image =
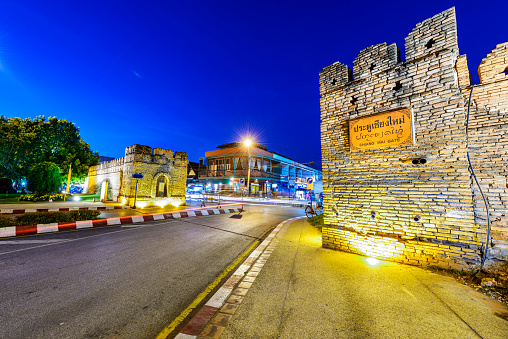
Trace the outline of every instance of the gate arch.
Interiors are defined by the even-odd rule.
[[[150,196],[155,199],[160,198],[164,198],[171,197],[172,177],[167,173],[160,172],[153,177],[151,185]],[[163,179],[163,183],[161,182]]]

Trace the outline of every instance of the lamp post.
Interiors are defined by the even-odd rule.
[[[247,147],[248,151],[248,170],[247,187],[247,191],[249,197],[250,195],[250,164],[251,158],[250,151],[250,147],[252,143],[251,140],[247,139],[244,141],[244,145]]]

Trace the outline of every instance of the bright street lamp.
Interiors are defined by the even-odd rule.
[[[251,158],[250,151],[250,147],[252,143],[250,139],[246,139],[243,144],[247,147],[248,151],[248,170],[247,187],[247,191],[249,197],[250,195],[250,174],[250,166]]]

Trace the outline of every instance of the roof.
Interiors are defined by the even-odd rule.
[[[221,155],[232,154],[239,154],[244,155],[248,154],[248,149],[244,146],[240,147],[237,147],[225,148],[217,150],[206,152],[205,153],[205,157],[208,157],[207,158]],[[273,153],[265,150],[254,147],[250,147],[250,154],[253,155],[261,155],[269,157],[273,157]]]
[[[241,142],[232,142],[234,143],[223,144],[216,147],[216,148],[221,149],[237,147],[245,147],[243,143]],[[252,147],[258,148],[263,150],[268,151],[268,147],[262,144],[253,142],[255,143],[252,143]]]

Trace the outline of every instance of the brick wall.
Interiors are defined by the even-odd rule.
[[[470,269],[478,266],[486,236],[486,224],[477,221],[482,209],[469,171],[466,153],[466,129],[467,93],[471,83],[466,58],[459,55],[455,14],[456,9],[452,8],[416,25],[405,40],[405,62],[400,62],[400,51],[396,45],[379,44],[365,48],[353,62],[353,71],[346,65],[337,62],[324,68],[320,73],[321,113],[321,131],[323,166],[325,221],[322,246],[419,265],[437,265],[450,268]],[[348,122],[353,119],[403,108],[412,108],[415,137],[415,143],[380,149],[351,152],[349,146]],[[491,134],[483,139],[478,135],[481,113],[476,111],[470,125],[470,137],[475,140],[475,153],[484,155],[474,160],[484,165],[482,180],[502,184],[501,176],[505,181],[504,191],[490,190],[503,202],[501,195],[506,193],[506,173],[500,157],[498,167],[488,172],[487,148],[494,154],[502,154],[504,150],[500,138],[507,126],[500,110],[496,108],[497,113],[486,118],[500,129],[497,141]],[[504,52],[495,50],[496,61],[487,58],[481,69],[485,69],[485,78],[503,81],[497,73],[501,64],[497,61]],[[426,159],[426,164],[413,164],[411,159]],[[500,104],[494,93],[490,100]]]
[[[496,46],[493,51],[484,58],[478,68],[480,83],[474,87],[471,98],[471,103],[469,129],[470,156],[475,173],[488,202],[491,225],[492,245],[488,252],[488,257],[497,261],[508,262],[508,170],[508,140],[506,136],[508,128],[508,42]],[[475,218],[475,222],[483,228],[487,227],[487,215],[482,196],[476,184],[473,184],[473,191]],[[459,83],[467,107],[471,91],[470,82],[464,81]],[[460,77],[466,78],[470,77],[466,59],[465,65],[456,69]],[[496,270],[496,263],[490,260],[489,266]]]
[[[138,181],[137,201],[143,206],[152,204],[167,203],[181,204],[185,203],[185,192],[187,173],[188,154],[184,152],[175,152],[168,150],[140,145],[134,145],[126,148],[125,157],[91,167],[85,183],[85,193],[99,193],[103,182],[108,181],[112,191],[112,197],[114,201],[120,201],[129,205],[133,204],[136,182],[132,177],[134,173],[142,173],[144,177]],[[166,184],[164,193],[162,197],[157,194],[159,182],[162,177]]]

